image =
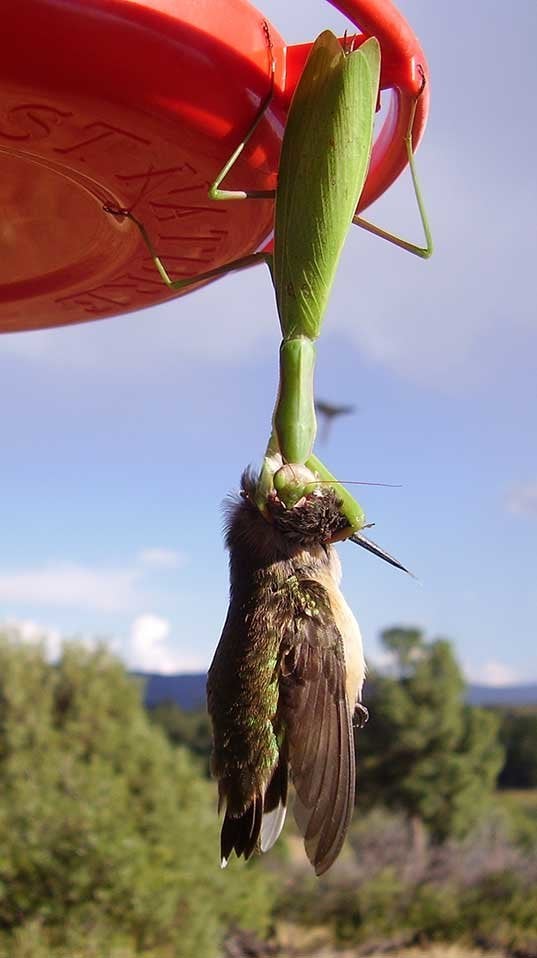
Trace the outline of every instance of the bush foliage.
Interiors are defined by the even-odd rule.
[[[495,714],[464,705],[461,676],[448,642],[425,643],[419,631],[397,629],[386,634],[395,662],[393,675],[372,678],[371,723],[358,737],[359,794],[355,820],[339,863],[320,882],[310,874],[299,839],[299,856],[281,839],[269,856],[249,865],[232,861],[225,874],[218,867],[218,827],[214,786],[207,779],[208,717],[164,705],[148,716],[141,703],[141,690],[105,648],[90,651],[79,645],[67,645],[57,666],[48,665],[41,649],[0,635],[0,958],[209,958],[222,952],[222,939],[232,929],[229,954],[238,954],[239,927],[262,935],[270,925],[300,928],[296,938],[322,927],[324,941],[355,947],[375,942],[396,947],[413,942],[459,941],[499,948],[520,956],[537,954],[537,804],[534,793],[492,792],[500,757]],[[421,823],[421,842],[415,843],[415,818]]]
[[[239,923],[260,931],[266,926],[271,902],[269,879],[259,867],[229,869],[224,875],[218,867],[218,832],[214,787],[204,780],[187,751],[173,747],[145,715],[140,690],[105,649],[88,651],[79,645],[67,646],[57,666],[48,665],[41,649],[0,637],[0,927],[10,942],[6,952],[12,955],[35,933],[59,950],[67,948],[71,956],[90,937],[99,956],[108,955],[117,936],[129,941],[134,954],[167,947],[175,958],[212,956],[229,925]]]
[[[490,810],[476,827],[462,839],[454,838],[440,846],[429,839],[423,856],[416,862],[404,814],[380,809],[361,815],[356,813],[350,836],[350,846],[332,871],[319,882],[297,865],[290,869],[290,879],[277,907],[278,920],[285,925],[316,932],[325,939],[345,948],[367,946],[368,953],[377,944],[380,950],[390,951],[413,943],[456,942],[462,945],[499,949],[504,953],[533,958],[537,951],[537,830],[531,848],[523,849],[515,843],[511,817],[499,806]]]

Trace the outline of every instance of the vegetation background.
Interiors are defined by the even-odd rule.
[[[369,687],[370,724],[357,734],[359,778],[357,810],[346,847],[335,867],[321,881],[313,877],[292,822],[271,854],[246,865],[233,861],[224,873],[219,868],[215,785],[208,780],[210,730],[204,710],[185,712],[169,702],[149,712],[143,707],[143,688],[104,647],[91,651],[79,644],[66,644],[57,665],[48,664],[41,647],[26,644],[13,632],[0,638],[0,958],[204,958],[275,955],[318,956],[398,953],[420,945],[431,956],[470,954],[473,947],[528,958],[537,953],[537,712],[479,709],[465,704],[463,679],[448,640],[426,641],[418,629],[393,628],[382,635],[393,662],[389,674],[371,676]]]

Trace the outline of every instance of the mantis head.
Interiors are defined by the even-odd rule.
[[[274,489],[281,503],[288,509],[295,507],[305,496],[315,491],[318,486],[314,473],[304,465],[287,463],[283,465],[274,473],[273,480]]]

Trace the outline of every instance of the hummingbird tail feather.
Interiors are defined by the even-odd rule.
[[[263,812],[263,800],[261,796],[256,796],[252,802],[242,814],[236,817],[231,816],[227,810],[226,812],[221,832],[221,868],[226,866],[231,853],[234,849],[237,857],[244,855],[245,861],[250,857],[258,842]]]
[[[236,815],[232,814],[228,803],[221,832],[221,868],[226,866],[231,852],[235,851],[237,857],[244,856],[246,861],[257,847],[262,852],[268,851],[276,841],[282,829],[286,815],[288,784],[288,764],[287,751],[285,747],[281,751],[278,762],[264,795],[257,793],[245,810]]]
[[[260,834],[260,852],[265,853],[274,845],[282,830],[286,816],[287,806],[288,780],[288,765],[287,748],[282,748],[276,768],[266,791],[264,799],[263,815]]]
[[[264,853],[270,850],[275,843],[282,831],[286,816],[287,806],[280,803],[270,812],[265,814],[263,818],[260,836],[260,851]]]

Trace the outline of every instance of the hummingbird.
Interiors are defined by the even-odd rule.
[[[335,490],[327,488],[307,494],[291,510],[284,507],[275,496],[268,504],[269,522],[254,504],[257,478],[249,469],[243,474],[240,496],[228,500],[226,541],[230,566],[230,603],[222,634],[208,674],[207,701],[213,727],[212,771],[218,782],[220,810],[225,809],[221,835],[221,864],[224,868],[232,852],[247,859],[256,851],[267,852],[276,841],[284,825],[290,776],[295,789],[294,814],[309,859],[318,876],[329,870],[341,850],[355,802],[355,759],[352,717],[359,726],[368,718],[361,700],[365,666],[360,628],[340,589],[341,565],[332,541],[345,522]]]

